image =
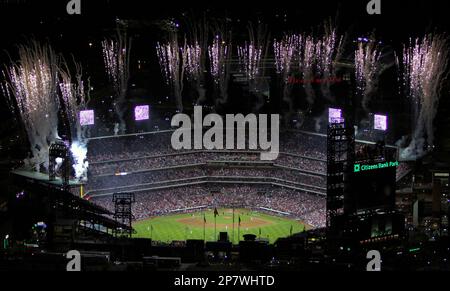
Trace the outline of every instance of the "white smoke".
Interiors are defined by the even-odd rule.
[[[87,160],[87,146],[86,144],[82,142],[74,141],[71,146],[70,151],[71,151],[74,162],[74,163],[73,167],[75,171],[75,175],[76,179],[80,181],[84,181],[87,180],[88,161]]]
[[[412,106],[412,112],[414,123],[411,143],[406,148],[402,150],[401,157],[406,160],[413,160],[421,157],[431,150],[434,146],[434,133],[433,122],[437,112],[443,81],[447,75],[447,65],[449,57],[448,42],[447,37],[440,35],[428,35],[423,38],[418,38],[404,46],[402,62],[397,62],[401,65],[403,84]]]
[[[315,130],[316,132],[320,132],[322,127],[322,117],[316,117],[315,119],[314,117],[315,123]]]
[[[32,156],[28,159],[24,161],[26,165],[32,167],[38,172],[42,165],[48,170],[48,154],[50,144],[56,140],[58,130],[58,113],[59,103],[55,92],[57,84],[57,64],[61,61],[50,46],[31,41],[27,46],[19,46],[19,59],[4,70],[5,82],[1,84],[3,92],[8,99],[11,110],[18,113],[27,133],[30,144],[30,149]]]
[[[418,139],[413,139],[409,145],[408,147],[400,149],[400,161],[414,161],[420,158],[426,153],[426,149],[424,149],[425,140],[424,138],[420,138]]]

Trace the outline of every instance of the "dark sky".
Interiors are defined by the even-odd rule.
[[[14,59],[15,46],[33,37],[41,41],[48,40],[57,52],[62,52],[66,57],[72,53],[77,59],[83,62],[83,66],[91,76],[96,87],[100,87],[105,82],[102,61],[101,54],[98,48],[93,50],[89,49],[88,43],[93,42],[98,45],[103,38],[114,33],[116,16],[122,19],[134,19],[132,23],[135,42],[133,54],[136,59],[142,57],[154,62],[154,43],[161,39],[161,33],[155,25],[156,21],[170,17],[180,21],[183,14],[198,14],[206,13],[211,17],[232,19],[234,27],[234,34],[247,36],[245,26],[247,22],[260,20],[268,25],[274,37],[285,31],[307,31],[322,24],[324,20],[331,19],[335,20],[341,33],[348,33],[353,36],[366,35],[374,31],[378,39],[382,39],[385,43],[398,47],[409,37],[420,36],[427,32],[435,31],[448,32],[450,25],[450,1],[438,1],[428,0],[408,1],[404,0],[396,1],[381,0],[382,15],[367,15],[366,6],[369,0],[351,1],[319,1],[315,0],[279,1],[230,0],[224,1],[156,1],[134,0],[121,1],[117,0],[82,0],[82,16],[69,16],[66,12],[67,0],[50,1],[42,0],[0,0],[0,27],[1,37],[0,64],[8,63],[10,55]],[[156,64],[154,76],[149,82],[154,82],[153,88],[159,87],[162,81]],[[1,104],[3,109],[0,116],[5,117],[5,106]]]
[[[375,28],[387,36],[395,37],[398,33],[421,32],[430,27],[435,26],[446,29],[449,23],[448,16],[450,9],[450,1],[422,0],[399,0],[393,1],[381,0],[382,10],[382,15],[368,15],[365,8],[369,0],[349,1],[319,1],[315,0],[307,1],[266,1],[244,0],[211,1],[199,0],[184,1],[98,0],[92,1],[82,0],[82,16],[71,16],[82,20],[85,25],[93,25],[101,23],[113,16],[127,17],[151,20],[168,16],[173,16],[188,11],[203,11],[208,8],[211,14],[226,15],[232,17],[268,19],[274,15],[287,13],[289,22],[294,23],[298,26],[309,26],[317,24],[324,18],[338,16],[341,26],[347,27],[353,24],[359,29],[366,30]],[[34,19],[49,16],[55,16],[66,17],[65,7],[68,0],[51,1],[47,0],[0,0],[0,14],[2,18],[2,30],[11,31],[20,30],[22,26],[26,27],[28,22]]]
[[[220,18],[226,17],[234,20],[239,19],[243,25],[250,21],[260,20],[268,25],[274,33],[291,30],[306,30],[319,25],[329,18],[334,19],[342,32],[350,32],[354,35],[365,34],[375,31],[378,37],[387,42],[400,43],[409,37],[423,34],[435,30],[447,32],[450,26],[450,1],[419,0],[413,1],[400,0],[393,1],[381,0],[382,15],[367,15],[366,5],[370,0],[348,1],[319,1],[315,0],[281,1],[230,0],[224,1],[215,1],[195,0],[187,1],[99,0],[82,0],[82,16],[68,16],[65,7],[68,0],[51,1],[47,0],[0,0],[0,29],[2,41],[0,47],[4,50],[11,51],[15,44],[28,38],[32,35],[39,39],[48,38],[54,41],[55,36],[64,33],[64,43],[74,51],[76,40],[102,37],[114,28],[114,18],[135,19],[138,25],[147,26],[155,21],[169,17],[182,18],[182,14],[195,14],[199,15],[203,13]],[[157,34],[146,33],[148,38],[158,38]],[[3,53],[0,60],[4,58]]]

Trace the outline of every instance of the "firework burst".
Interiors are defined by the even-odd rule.
[[[355,66],[356,88],[357,92],[363,97],[362,104],[363,108],[367,111],[369,110],[368,105],[370,94],[376,89],[380,72],[380,58],[381,54],[377,47],[376,43],[373,39],[368,42],[359,42],[357,48],[355,52]]]
[[[116,38],[114,39],[105,39],[102,43],[103,58],[106,72],[114,89],[116,97],[115,106],[116,113],[120,120],[121,132],[125,131],[125,125],[124,112],[126,108],[124,108],[125,99],[127,91],[130,74],[129,67],[130,63],[131,45],[132,41],[127,36],[126,30],[118,28]]]
[[[427,36],[410,41],[409,44],[404,46],[401,68],[403,84],[406,93],[409,98],[412,105],[413,118],[415,123],[413,137],[411,144],[402,154],[404,159],[419,157],[423,154],[423,150],[425,143],[432,148],[434,141],[434,136],[433,123],[437,110],[442,84],[445,77],[449,55],[447,38],[440,35],[427,35]]]
[[[253,80],[260,75],[261,67],[262,48],[257,46],[252,42],[249,43],[245,42],[244,46],[238,46],[238,53],[239,63],[241,64],[242,70],[246,76],[249,80]]]
[[[301,50],[302,39],[302,35],[285,35],[280,41],[274,40],[273,45],[275,60],[275,64],[277,73],[281,76],[281,85],[283,88],[283,100],[287,103],[289,107],[288,114],[292,113],[294,109],[293,106],[294,106],[292,96],[291,97],[292,84],[288,82],[289,74],[291,73],[294,62],[295,57],[298,56],[298,51]]]
[[[227,72],[227,62],[230,58],[231,47],[227,46],[224,40],[223,42],[218,34],[214,39],[213,43],[208,48],[208,53],[210,61],[211,67],[210,71],[213,78],[216,83],[220,83],[220,82],[223,77]]]
[[[241,70],[247,78],[250,90],[256,97],[256,101],[253,108],[253,111],[258,111],[264,104],[264,100],[263,89],[265,85],[263,76],[265,72],[263,62],[266,60],[269,46],[269,34],[266,25],[259,23],[256,28],[251,24],[248,25],[249,41],[244,43],[244,45],[238,47],[238,58]]]
[[[202,65],[201,67],[203,53],[201,48],[199,44],[195,43],[194,45],[187,45],[185,54],[183,54],[183,57],[185,57],[184,63],[186,64],[186,75],[188,80],[199,80],[201,76],[202,72]]]
[[[180,112],[183,111],[183,106],[182,97],[184,73],[189,61],[190,63],[189,72],[192,77],[198,76],[198,70],[195,63],[197,55],[200,51],[196,51],[195,47],[188,48],[185,41],[183,47],[179,47],[177,35],[174,33],[171,37],[170,41],[166,43],[157,43],[156,49],[159,62],[166,84],[170,86],[175,96],[177,108]],[[188,55],[190,52],[190,59],[188,59]]]
[[[210,72],[214,82],[216,86],[219,90],[217,101],[224,103],[228,100],[228,85],[230,65],[231,55],[231,44],[227,44],[227,43],[218,33],[214,38],[213,43],[208,46],[208,55],[210,62]]]
[[[5,69],[4,74],[6,81],[2,87],[6,96],[9,98],[9,102],[12,111],[16,111],[16,107],[26,129],[30,143],[33,157],[26,161],[38,171],[41,164],[48,168],[48,152],[50,144],[57,138],[58,110],[59,104],[57,95],[58,73],[57,67],[59,59],[50,46],[46,45],[41,45],[36,42],[32,42],[29,46],[19,46],[19,60],[15,63]]]
[[[281,74],[287,76],[291,71],[294,59],[298,50],[301,49],[299,46],[302,42],[301,40],[302,36],[300,35],[288,35],[284,37],[279,41],[274,40],[273,45],[274,50],[275,62],[276,69],[278,74]]]
[[[82,68],[78,63],[74,62],[76,74],[74,79],[71,75],[67,64],[64,60],[59,70],[59,89],[63,105],[62,107],[67,117],[68,126],[70,129],[71,135],[73,140],[84,141],[86,137],[86,128],[81,126],[79,112],[86,109],[89,101],[89,80],[87,83],[87,87],[83,79]]]

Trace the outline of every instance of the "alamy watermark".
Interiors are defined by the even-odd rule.
[[[277,159],[279,152],[279,127],[280,119],[278,114],[274,114],[270,115],[270,139],[268,133],[268,114],[261,114],[257,116],[253,114],[244,115],[240,114],[234,115],[228,113],[225,117],[225,125],[223,118],[217,114],[208,114],[203,119],[202,106],[194,106],[194,121],[192,122],[190,116],[181,113],[174,116],[171,121],[171,126],[180,126],[172,135],[171,142],[173,149],[177,150],[184,149],[188,150],[193,149],[221,150],[225,148],[228,150],[236,149],[241,150],[247,149],[254,150],[260,149],[262,151],[260,155],[261,160],[273,160]],[[211,127],[206,131],[203,135],[203,127]],[[192,128],[193,130],[193,143],[192,140]],[[248,143],[245,141],[248,135]],[[237,137],[235,143],[235,132]],[[247,126],[249,131],[246,132]],[[224,141],[224,135],[226,140]]]
[[[366,258],[369,259],[370,259],[366,267],[366,271],[381,271],[381,255],[379,251],[375,250],[371,250],[367,253]]]
[[[67,13],[70,15],[75,15],[73,14],[80,15],[81,13],[81,0],[70,0],[67,5],[66,8]]]
[[[66,271],[81,271],[81,255],[79,251],[75,250],[70,250],[68,253],[67,251],[66,258],[71,260],[66,264]]]
[[[381,14],[381,0],[370,0],[367,5],[366,8],[368,14],[371,15],[377,14],[377,15]]]

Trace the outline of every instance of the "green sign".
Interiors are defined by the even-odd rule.
[[[372,164],[354,164],[354,173],[365,171],[375,170],[392,167],[397,167],[399,166],[399,162],[398,161],[390,162],[392,161],[388,162]]]

